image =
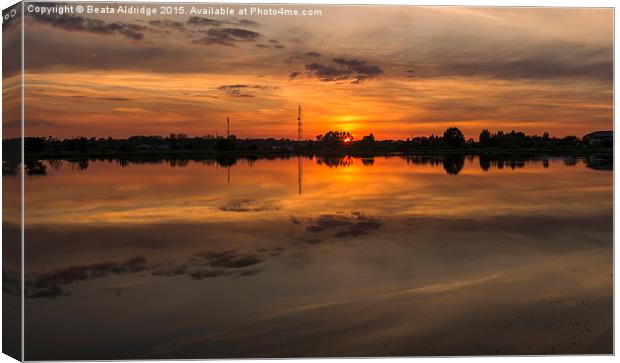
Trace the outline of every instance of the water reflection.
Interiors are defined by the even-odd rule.
[[[456,154],[457,155],[448,155],[443,157],[443,167],[447,174],[452,175],[458,175],[463,168],[465,161],[465,156]]]
[[[565,166],[574,166],[583,162],[587,167],[597,170],[613,170],[613,156],[605,155],[591,155],[582,157],[572,156],[534,156],[522,154],[493,155],[483,154],[478,156],[459,154],[440,155],[393,156],[405,160],[407,164],[418,165],[429,165],[433,166],[442,165],[446,173],[450,175],[458,175],[463,168],[466,158],[470,161],[478,159],[480,169],[485,172],[492,168],[501,169],[508,168],[512,170],[530,165],[540,164],[547,169],[551,158],[561,160]],[[27,161],[25,165],[26,175],[46,175],[46,163],[56,171],[64,165],[81,171],[89,169],[89,162],[100,161],[106,161],[122,167],[126,167],[135,164],[166,164],[172,167],[186,168],[190,162],[199,163],[206,166],[217,165],[224,168],[234,167],[240,161],[244,161],[250,164],[258,160],[290,160],[293,156],[277,156],[263,157],[251,156],[241,157],[233,155],[221,155],[216,157],[202,158],[170,158],[166,157],[130,158],[98,158],[71,160],[63,160],[55,159],[44,161]],[[316,160],[317,165],[325,165],[332,168],[349,167],[358,162],[365,166],[373,166],[377,157],[359,157],[335,155],[326,155],[324,156],[294,156],[299,160],[305,159]],[[19,165],[19,161],[5,161],[3,163],[3,174],[8,176],[16,175]]]
[[[536,156],[482,157],[454,155],[434,156],[340,158],[328,157],[192,159],[44,161],[46,177],[26,177],[26,327],[27,359],[95,359],[431,355],[611,353],[612,339],[613,174],[605,171],[612,159],[588,157],[569,158]],[[5,230],[19,229],[17,220],[7,224]]]
[[[328,156],[320,156],[316,157],[316,161],[318,165],[324,165],[335,168],[338,167],[350,167],[354,161],[354,157],[349,156],[326,155]]]

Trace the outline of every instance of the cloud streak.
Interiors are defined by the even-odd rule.
[[[119,35],[132,40],[142,40],[147,27],[140,25],[122,22],[108,22],[98,19],[87,18],[78,16],[58,15],[33,15],[30,16],[38,22],[45,24],[68,31],[77,32],[85,32],[104,35]]]
[[[304,66],[309,73],[322,81],[331,81],[350,80],[354,83],[358,83],[379,76],[383,71],[377,66],[369,65],[364,61],[353,59],[337,58],[333,59],[334,65],[324,65],[317,63],[311,63]]]
[[[254,95],[243,91],[258,90],[266,90],[270,87],[258,85],[240,84],[233,84],[231,85],[223,85],[218,87],[217,89],[231,96],[244,97],[254,97]],[[251,200],[240,200],[236,203],[247,203],[251,202]]]
[[[222,20],[216,20],[214,19],[195,16],[191,16],[186,23],[193,26],[207,26],[220,27],[226,25],[238,26],[243,27],[257,27],[260,25],[256,22],[251,20],[246,19],[242,19]]]
[[[213,28],[206,31],[200,31],[203,35],[193,41],[193,43],[204,45],[217,45],[234,46],[238,42],[247,42],[254,41],[260,37],[260,33],[239,28]]]

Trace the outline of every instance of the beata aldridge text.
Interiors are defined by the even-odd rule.
[[[117,7],[106,6],[100,5],[86,5],[86,13],[91,14],[136,14],[145,15],[149,16],[157,12],[156,8],[145,6],[134,6],[120,5]]]

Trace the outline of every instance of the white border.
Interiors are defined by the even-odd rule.
[[[267,0],[228,0],[224,1],[199,1],[206,3],[251,3],[272,4],[276,3],[287,4],[348,5],[433,5],[480,6],[543,7],[547,6],[566,7],[600,7],[615,8],[617,2],[613,0],[475,0],[453,0],[445,1],[437,0],[433,1],[391,0],[386,1],[374,0],[293,0],[289,1]],[[491,362],[499,361],[515,363],[528,362],[581,362],[586,359],[589,361],[598,362],[614,360],[615,356],[554,356],[546,357],[542,356],[496,357],[423,358],[377,358],[372,361],[385,362],[427,360],[431,359],[435,362],[446,362],[457,359],[461,362],[476,362],[480,361]],[[615,77],[615,61],[618,57],[618,52],[616,32],[616,21],[614,16],[614,131],[616,129],[617,122],[615,110],[618,105],[615,95],[616,88]],[[615,333],[615,328],[619,320],[615,312],[618,305],[618,300],[615,295],[617,288],[616,271],[614,263],[614,351],[618,345],[618,337]],[[616,256],[615,241],[617,232],[615,228],[620,218],[615,212],[615,206],[619,200],[615,191],[620,183],[614,178],[614,261]],[[231,359],[229,360],[207,360],[211,362],[246,362],[250,361],[271,362],[282,361],[278,359],[249,359],[243,360]],[[187,3],[192,1],[174,0],[157,1],[141,0],[123,0],[117,2],[150,3],[166,2],[173,3]],[[364,358],[337,358],[329,360],[336,363],[367,360]],[[18,2],[13,0],[0,0],[0,8],[4,9]],[[0,353],[0,363],[16,362],[11,358]],[[618,159],[614,157],[614,176],[620,166]],[[23,234],[22,230],[22,277],[24,267]],[[24,177],[22,173],[22,201],[24,197]],[[614,143],[614,154],[619,142],[616,136]],[[165,360],[165,362],[186,362],[186,360]],[[23,311],[24,307],[22,303],[22,338],[23,340]],[[319,359],[302,359],[309,362],[319,361]],[[24,105],[22,101],[22,124],[23,126]],[[22,44],[24,26],[22,13]],[[23,46],[22,48],[22,70],[24,61]],[[24,217],[23,202],[22,204],[22,226]],[[153,360],[144,360],[140,362],[156,362]],[[111,2],[109,1],[95,0],[94,2]],[[0,343],[2,335],[1,326],[0,326]],[[71,0],[66,0],[62,2],[76,2]],[[0,60],[2,55],[2,50],[0,46]],[[22,100],[24,95],[24,90],[22,86]],[[22,137],[25,130],[22,126]],[[0,187],[0,199],[2,196],[2,192]],[[22,302],[23,300],[23,287],[22,289]],[[87,362],[85,361],[71,361],[75,362]],[[24,348],[22,340],[22,352]],[[2,116],[0,111],[0,122]],[[2,298],[0,293],[0,304]]]

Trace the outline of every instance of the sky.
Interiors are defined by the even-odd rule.
[[[372,132],[378,139],[398,139],[442,133],[447,127],[458,126],[467,137],[477,138],[482,129],[526,132],[533,135],[548,132],[553,136],[582,135],[592,131],[612,129],[613,71],[613,10],[601,9],[359,6],[303,6],[286,7],[321,10],[321,16],[295,16],[95,15],[27,15],[25,36],[26,134],[32,136],[78,137],[119,137],[184,133],[190,136],[225,135],[227,117],[231,118],[231,132],[239,137],[297,138],[297,104],[302,106],[305,139],[332,130],[350,131],[357,139]],[[247,5],[229,6],[236,10]]]

